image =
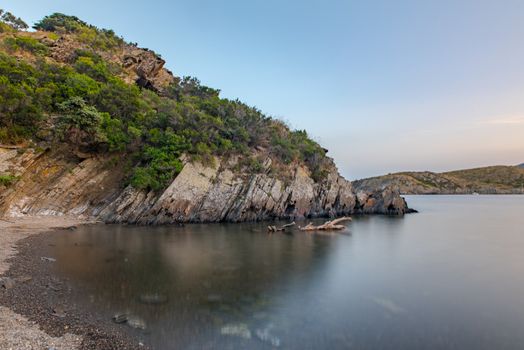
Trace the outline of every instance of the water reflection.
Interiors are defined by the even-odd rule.
[[[296,232],[292,235],[266,235],[266,224],[214,225],[188,225],[184,227],[163,227],[95,226],[83,227],[70,234],[57,235],[54,239],[58,273],[70,278],[83,291],[77,298],[88,300],[107,317],[118,311],[129,313],[147,326],[146,331],[138,330],[139,334],[158,349],[247,349],[265,349],[275,347],[290,349],[368,349],[387,348],[410,349],[465,349],[518,349],[524,341],[524,255],[523,221],[524,197],[515,196],[433,197],[410,197],[410,203],[421,210],[420,214],[400,218],[380,217],[360,217],[353,221],[345,234],[319,235]]]

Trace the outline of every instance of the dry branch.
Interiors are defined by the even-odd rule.
[[[316,226],[311,223],[303,227],[298,227],[302,231],[310,231],[335,230],[341,230],[347,228],[345,227],[347,226],[338,224],[345,221],[349,221],[353,220],[349,217],[342,217],[337,219],[328,221],[321,225]]]
[[[274,226],[268,226],[268,233],[278,232],[281,231],[285,231],[286,228],[290,227],[295,226],[295,222],[293,222],[288,224],[287,224],[280,227]]]

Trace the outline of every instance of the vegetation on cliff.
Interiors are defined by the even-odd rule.
[[[442,173],[424,172],[403,172],[354,181],[353,184],[356,189],[377,189],[386,186],[392,186],[397,189],[403,194],[468,194],[472,193],[497,194],[524,193],[524,168],[517,166],[491,166],[472,169],[461,170]]]
[[[28,27],[21,19],[1,11],[0,20],[0,143],[51,147],[55,144],[64,143],[83,153],[94,154],[109,153],[127,160],[129,171],[128,182],[137,188],[159,190],[165,187],[181,170],[183,156],[209,164],[213,163],[214,157],[240,156],[247,171],[256,172],[263,170],[261,164],[268,155],[273,160],[272,171],[278,172],[290,163],[306,164],[314,180],[321,180],[327,173],[331,164],[323,149],[303,131],[292,131],[283,122],[270,118],[257,109],[239,101],[221,98],[218,90],[204,86],[194,77],[173,77],[161,92],[139,79],[130,81],[130,71],[122,53],[133,49],[135,45],[127,43],[110,30],[100,29],[71,16],[55,14],[46,17],[34,25],[35,32],[24,31]]]

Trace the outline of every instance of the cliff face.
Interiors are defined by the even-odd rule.
[[[187,162],[182,171],[163,192],[137,190],[130,186],[122,187],[123,167],[109,157],[80,158],[63,150],[37,152],[30,149],[21,154],[20,150],[0,148],[0,163],[3,171],[7,170],[18,176],[18,181],[8,187],[0,187],[0,215],[8,216],[37,215],[77,215],[113,223],[164,224],[186,222],[232,222],[282,218],[294,218],[362,213],[373,214],[403,214],[408,210],[405,201],[394,191],[388,189],[374,192],[361,191],[356,194],[350,182],[341,177],[334,166],[324,181],[317,183],[310,177],[308,169],[303,167],[296,168],[288,179],[283,180],[269,174],[271,159],[267,159],[260,173],[247,175],[243,172],[236,170],[238,159],[216,159],[215,166],[207,166],[194,162]]]
[[[363,213],[402,214],[407,211],[406,202],[393,190],[355,192],[351,184],[340,176],[332,160],[326,156],[326,150],[309,138],[305,131],[293,131],[286,125],[241,102],[221,98],[218,90],[201,85],[197,78],[178,78],[164,67],[165,62],[157,53],[126,42],[111,31],[97,28],[71,16],[53,13],[35,25],[36,32],[13,30],[0,33],[0,72],[9,88],[0,90],[0,94],[25,96],[24,103],[10,98],[3,99],[10,103],[0,107],[0,144],[9,144],[0,148],[0,215],[9,216],[33,215],[77,215],[116,223],[161,224],[184,222],[248,221],[276,218],[293,218]]]

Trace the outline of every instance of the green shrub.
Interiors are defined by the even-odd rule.
[[[17,182],[19,178],[20,177],[15,176],[11,174],[3,173],[5,174],[0,174],[0,186],[3,186],[8,187]]]
[[[12,51],[23,50],[33,53],[37,55],[45,55],[49,51],[47,46],[41,43],[37,40],[33,38],[26,36],[17,36],[13,37],[9,37],[4,39],[4,44],[8,49]]]
[[[95,49],[108,50],[120,46],[124,43],[123,39],[116,36],[114,32],[111,30],[100,29],[94,26],[90,25],[76,17],[59,13],[55,13],[45,17],[33,26],[34,29],[54,32],[75,33],[79,41],[89,45]]]

